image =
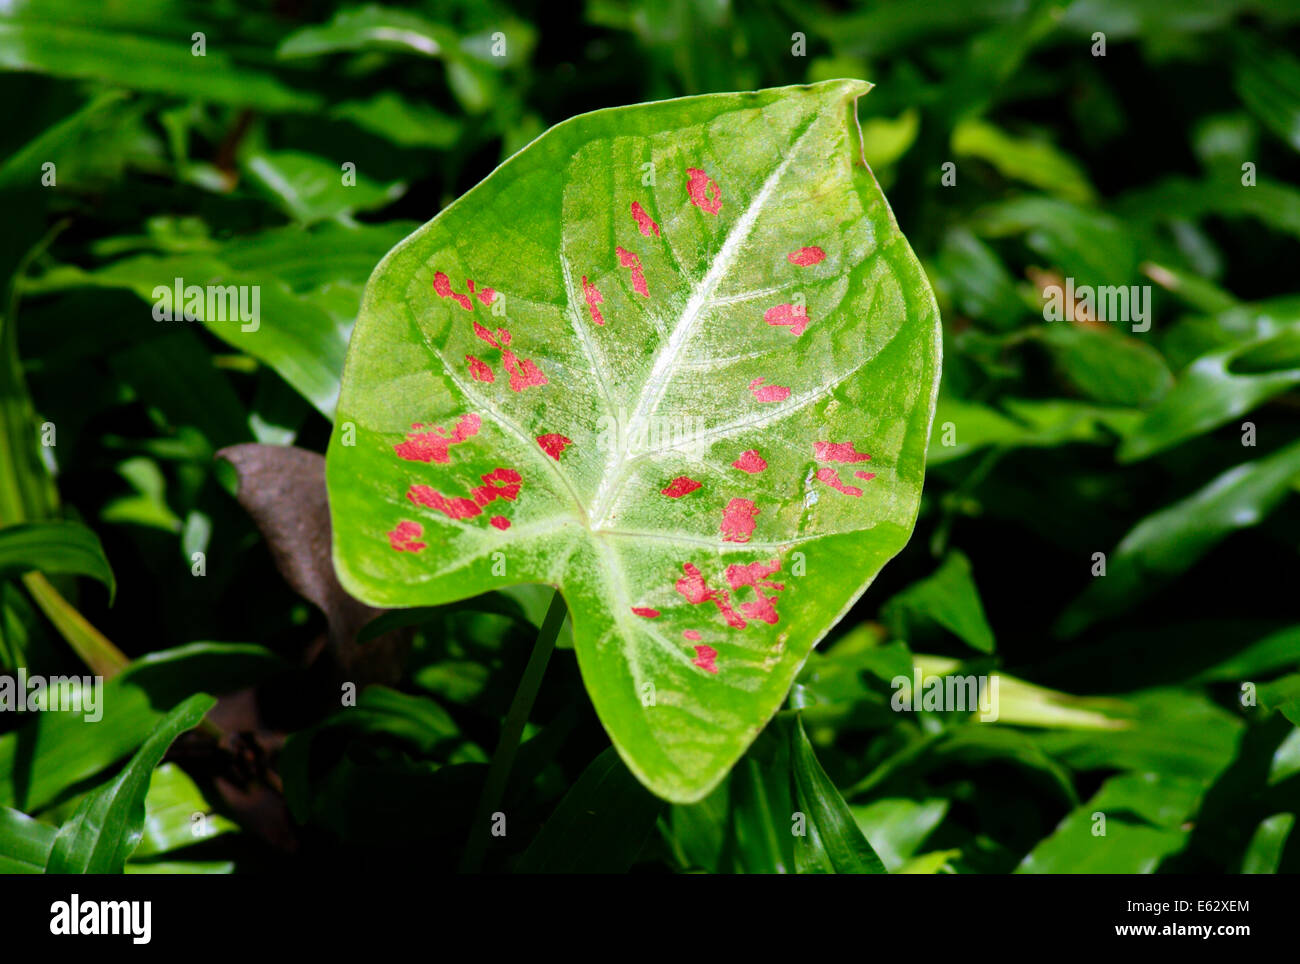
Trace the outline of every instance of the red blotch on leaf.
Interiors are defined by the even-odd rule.
[[[416,553],[426,548],[426,543],[414,541],[422,535],[423,527],[418,523],[411,521],[403,521],[393,530],[387,533],[391,546],[395,551]]]
[[[762,591],[766,588],[778,593],[784,590],[784,584],[772,582],[768,578],[780,569],[780,559],[774,559],[769,562],[757,562],[746,565],[730,565],[726,572],[726,578],[734,593],[744,587],[752,587],[759,598],[740,605],[740,611],[749,618],[771,624],[776,624],[779,619],[775,606],[778,598],[774,595],[770,596]]]
[[[590,283],[585,275],[582,282],[584,297],[592,319],[595,324],[603,326],[605,322],[602,314],[597,306],[603,302],[603,296],[594,284]]]
[[[797,266],[808,266],[817,264],[825,259],[825,252],[818,246],[806,246],[789,253],[786,257],[790,263]]]
[[[457,497],[450,498],[423,484],[410,486],[406,497],[415,504],[424,506],[443,513],[452,519],[459,520],[467,519],[481,514],[481,507],[470,499]]]
[[[414,503],[439,511],[452,519],[461,520],[475,517],[482,513],[482,507],[499,498],[511,501],[516,500],[522,484],[521,476],[517,471],[507,468],[499,468],[480,477],[483,484],[473,489],[470,498],[446,496],[423,484],[411,485],[406,497]]]
[[[511,524],[509,520],[506,517],[498,515],[490,518],[489,523],[497,529],[504,531],[510,528]]]
[[[757,401],[766,403],[784,401],[791,393],[788,387],[773,385],[764,385],[766,378],[757,378],[750,382],[749,389]]]
[[[572,444],[570,439],[560,434],[553,433],[537,436],[536,440],[545,453],[558,461],[565,448]]]
[[[857,452],[852,442],[837,443],[827,442],[814,442],[813,448],[815,460],[826,462],[857,463],[868,461],[871,457],[869,454]]]
[[[642,235],[648,237],[652,235],[657,236],[661,233],[658,225],[638,202],[634,201],[631,204],[631,212]]]
[[[644,297],[649,297],[648,287],[639,256],[619,246],[616,246],[616,252],[620,266],[630,268],[632,289]]]
[[[661,494],[674,499],[680,498],[700,488],[702,483],[685,476],[679,476],[671,481],[668,486],[661,490]]]
[[[718,654],[716,650],[706,644],[699,644],[694,647],[697,657],[693,662],[694,665],[710,673],[716,674],[718,671],[715,661]]]
[[[452,292],[448,276],[442,272],[437,272],[434,277],[433,286],[436,293],[442,298],[451,298],[467,311],[472,311],[474,305],[468,295]],[[470,290],[473,291],[472,282],[469,282]]]
[[[741,604],[740,608],[742,613],[752,619],[774,625],[779,621],[779,616],[775,608],[777,597],[760,594],[757,600]]]
[[[817,470],[816,478],[832,488],[846,495],[859,498],[864,493],[861,488],[843,483],[834,469],[828,467]]]
[[[730,627],[740,629],[746,628],[747,623],[731,608],[729,593],[725,590],[713,590],[706,583],[699,568],[690,563],[685,563],[682,568],[686,575],[676,581],[675,590],[685,597],[688,602],[695,605],[711,602],[715,604]]]
[[[875,473],[858,470],[853,474],[858,478],[869,481],[876,477]]]
[[[708,213],[716,215],[719,211],[721,206],[721,192],[715,181],[702,170],[697,168],[688,168],[688,192],[691,203]]]
[[[532,360],[518,358],[510,348],[501,347],[503,364],[510,377],[509,386],[512,391],[519,392],[528,387],[538,387],[548,384],[548,380]],[[507,340],[503,340],[503,344],[508,344],[508,332]]]
[[[784,585],[769,581],[767,578],[780,570],[780,559],[774,559],[769,562],[756,562],[746,565],[734,564],[729,566],[726,572],[726,578],[732,590],[738,590],[744,587],[751,587],[755,588],[762,586],[778,591],[783,591]]]
[[[480,382],[491,383],[495,382],[495,375],[491,367],[476,357],[471,354],[467,354],[466,359],[468,364],[471,377],[475,380]]]
[[[723,518],[720,526],[724,541],[741,543],[748,542],[755,527],[755,518],[760,511],[752,501],[744,498],[732,498],[723,511]]]
[[[732,467],[750,474],[760,473],[767,468],[768,464],[757,451],[751,449],[743,453],[732,463]]]
[[[449,437],[443,428],[437,427],[425,432],[417,431],[424,427],[418,423],[412,426],[413,431],[407,435],[407,440],[394,446],[394,451],[400,458],[410,461],[447,463],[449,459],[449,450],[451,445],[457,444],[477,434],[481,425],[481,417],[474,413],[468,413],[460,418]]]
[[[644,607],[632,607],[631,610],[635,615],[645,618],[656,618],[660,616],[660,611],[652,608]]]
[[[688,640],[695,641],[702,639],[702,635],[699,631],[693,630],[684,630],[682,636]]]
[[[517,471],[507,468],[497,468],[492,472],[480,477],[483,484],[471,490],[471,496],[477,505],[483,506],[498,498],[513,502],[517,497],[522,485],[522,478]]]
[[[791,333],[796,337],[802,334],[807,327],[809,320],[805,307],[788,304],[782,304],[770,308],[764,315],[765,322],[771,326],[781,326],[788,327]]]

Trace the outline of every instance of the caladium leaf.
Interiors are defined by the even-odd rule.
[[[579,667],[596,710],[628,768],[656,793],[678,803],[698,800],[717,784],[779,706],[810,651],[909,537],[917,514],[940,364],[939,316],[927,281],[862,156],[854,103],[870,86],[856,80],[701,97],[599,111],[556,126],[394,249],[374,271],[349,350],[327,467],[337,572],[347,591],[378,607],[432,606],[522,582],[556,585],[569,606]]]

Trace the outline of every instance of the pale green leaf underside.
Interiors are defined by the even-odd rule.
[[[521,582],[559,586],[571,612],[579,667],[598,714],[628,767],[656,793],[675,801],[696,801],[717,784],[780,705],[807,654],[910,536],[918,508],[940,362],[937,310],[927,282],[863,159],[853,108],[866,83],[837,80],[812,86],[690,98],[584,114],[549,131],[391,252],[371,277],[349,352],[327,468],[338,574],[349,591],[377,606],[411,606],[444,603]],[[520,473],[515,499],[473,494],[497,468]],[[431,457],[420,435],[460,424],[462,440]],[[701,484],[678,499],[661,493],[679,476]],[[743,472],[735,463],[751,449],[767,463],[763,471]],[[571,440],[555,459],[536,440],[551,434]],[[780,568],[761,581],[729,567],[756,564]],[[806,305],[806,319],[778,312],[772,325],[767,313],[781,304]],[[695,579],[727,600],[696,602],[705,590]],[[529,361],[547,381],[529,385]]]

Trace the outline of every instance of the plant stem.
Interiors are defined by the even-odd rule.
[[[32,571],[21,578],[36,603],[84,663],[98,675],[111,679],[128,664],[129,658],[122,652],[61,595],[42,573]]]
[[[558,635],[568,611],[560,593],[557,589],[552,598],[522,677],[502,726],[499,741],[492,758],[460,866],[462,873],[480,872],[488,843],[492,816],[500,808],[524,727],[530,714]]]

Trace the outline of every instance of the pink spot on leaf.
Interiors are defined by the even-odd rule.
[[[634,201],[631,204],[631,212],[642,235],[648,237],[652,234],[657,236],[661,233],[658,225],[638,202]]]
[[[491,383],[495,382],[495,375],[491,367],[473,355],[467,353],[466,357],[469,367],[470,374],[473,379],[480,382]]]
[[[760,511],[752,501],[744,498],[732,498],[723,511],[723,518],[720,526],[724,541],[741,543],[748,542],[755,527],[755,518]]]
[[[764,314],[764,319],[769,326],[784,326],[789,328],[792,335],[797,336],[801,335],[808,325],[809,320],[806,307],[789,304],[782,304],[771,308]]]
[[[868,461],[871,457],[869,454],[857,452],[852,442],[837,443],[827,442],[814,442],[813,448],[815,460],[826,462],[857,463]]]
[[[510,376],[509,386],[512,391],[519,392],[528,387],[538,387],[548,384],[548,379],[531,360],[518,358],[512,350],[502,347],[502,358],[503,364]],[[508,340],[503,340],[503,344],[508,344]]]
[[[875,473],[865,472],[867,471],[858,470],[853,474],[858,478],[869,481],[876,477]]]
[[[391,546],[395,551],[416,553],[426,548],[426,543],[414,541],[422,535],[423,527],[418,523],[411,521],[404,521],[399,523],[395,529],[387,533]]]
[[[790,263],[797,266],[808,266],[817,264],[825,259],[825,252],[818,246],[806,246],[789,253],[786,257]]]
[[[784,401],[791,393],[788,387],[773,385],[764,385],[766,378],[757,378],[750,383],[749,388],[757,401],[766,403]]]
[[[495,300],[497,292],[493,288],[485,287],[476,293],[479,301],[486,306],[491,306]]]
[[[729,593],[725,590],[710,589],[697,566],[686,562],[682,567],[686,575],[676,581],[675,588],[692,606],[711,602],[715,604],[730,627],[740,629],[746,628],[747,623],[731,608]]]
[[[706,644],[699,644],[694,647],[697,657],[693,662],[694,665],[710,673],[716,674],[718,671],[715,661],[718,654],[716,650]]]
[[[767,578],[780,570],[780,559],[774,559],[769,562],[756,562],[746,565],[734,564],[727,567],[726,574],[726,579],[732,590],[738,590],[744,587],[751,587],[755,588],[762,586],[778,591],[783,591],[784,585],[769,581]]]
[[[560,434],[552,433],[536,437],[536,441],[546,454],[558,461],[562,453],[569,445],[573,444],[570,439]]]
[[[646,607],[632,607],[631,610],[635,615],[645,618],[656,618],[660,616],[659,610]]]
[[[696,630],[685,630],[682,635],[686,640],[697,641],[702,639],[702,634]]]
[[[687,173],[689,178],[687,187],[691,203],[708,213],[716,215],[719,211],[721,206],[721,192],[715,181],[702,170],[697,168],[688,168]]]
[[[460,443],[477,434],[481,425],[481,417],[470,412],[458,420],[450,436],[448,436],[445,429],[438,427],[426,432],[413,431],[407,435],[407,440],[395,446],[394,451],[402,459],[411,461],[447,463],[449,459],[449,450],[451,445]],[[422,425],[416,424],[413,429],[421,429]]]
[[[481,507],[471,499],[456,497],[451,499],[426,485],[419,484],[410,486],[406,497],[413,503],[427,507],[443,513],[452,519],[461,520],[471,518],[481,514]]]
[[[471,495],[476,505],[483,506],[499,498],[509,501],[515,501],[522,485],[522,478],[517,471],[507,468],[497,468],[492,472],[480,477],[483,484],[473,489]]]
[[[680,498],[700,488],[702,483],[685,476],[679,476],[671,481],[668,486],[661,490],[661,494],[674,499]]]
[[[497,515],[490,518],[489,523],[496,528],[502,531],[509,529],[511,525],[510,521],[504,516]]]
[[[467,311],[472,311],[473,304],[468,295],[452,292],[448,276],[442,272],[437,272],[434,277],[433,286],[436,293],[442,298],[451,298]],[[473,290],[471,281],[469,290]]]
[[[780,559],[774,559],[769,562],[757,562],[746,565],[730,565],[726,572],[726,578],[734,593],[745,587],[752,587],[758,598],[740,605],[740,611],[749,618],[774,625],[780,620],[775,607],[778,597],[774,595],[769,596],[762,590],[769,589],[776,593],[784,590],[784,584],[769,581],[768,577],[780,570]]]
[[[832,488],[846,495],[859,498],[864,493],[861,488],[843,483],[838,476],[835,469],[827,467],[818,470],[815,477]]]
[[[585,276],[581,279],[585,299],[592,319],[595,324],[603,326],[605,322],[602,314],[597,306],[603,302],[603,297],[599,290]]]
[[[522,485],[521,477],[517,471],[506,468],[499,468],[480,477],[483,484],[473,489],[470,498],[449,497],[423,484],[411,485],[406,497],[412,502],[441,512],[452,519],[461,520],[476,517],[482,513],[482,507],[499,498],[514,502]]]
[[[616,252],[620,266],[630,268],[632,289],[644,297],[649,297],[648,287],[639,257],[635,254],[626,250],[620,246],[616,246]]]
[[[732,463],[732,467],[750,474],[760,473],[767,468],[768,464],[757,451],[752,449],[746,451]]]
[[[752,619],[774,625],[779,621],[779,616],[775,608],[777,597],[760,594],[757,600],[741,604],[740,609],[743,614]]]

